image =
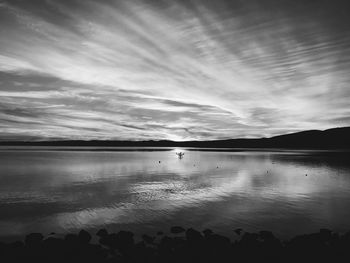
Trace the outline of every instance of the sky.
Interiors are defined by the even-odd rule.
[[[350,125],[350,6],[347,1],[327,0],[229,0],[223,1],[201,0],[142,0],[115,1],[106,0],[0,0],[0,140],[100,139],[105,140],[204,140],[265,137],[311,129],[325,129]]]

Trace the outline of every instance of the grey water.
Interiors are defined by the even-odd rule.
[[[316,231],[320,228],[328,228],[340,232],[350,230],[350,165],[348,152],[265,150],[220,150],[178,149],[92,148],[30,148],[2,147],[0,151],[0,239],[11,237],[19,237],[31,232],[40,232],[46,234],[53,232],[60,233],[75,232],[81,229],[93,231],[106,227],[109,231],[130,230],[140,234],[145,233],[154,234],[158,231],[168,231],[170,226],[177,225],[203,230],[209,228],[230,237],[235,235],[234,228],[242,228],[247,231],[272,230],[278,237],[287,238],[299,234]],[[177,150],[185,152],[184,158],[179,159],[176,154]]]

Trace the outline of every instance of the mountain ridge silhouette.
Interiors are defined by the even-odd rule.
[[[323,130],[308,130],[299,132],[280,135],[267,138],[244,138],[217,140],[199,141],[181,141],[159,140],[136,141],[114,140],[52,140],[30,141],[21,140],[0,141],[0,146],[78,146],[101,147],[187,147],[210,148],[277,148],[300,149],[350,149],[350,127],[340,127]]]

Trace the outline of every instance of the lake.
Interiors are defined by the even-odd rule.
[[[174,149],[98,148],[77,148],[73,149],[36,147],[1,147],[0,152],[0,239],[22,236],[31,232],[41,232],[45,234],[75,232],[83,228],[93,231],[103,227],[111,231],[131,230],[139,234],[147,233],[154,234],[160,230],[167,232],[170,226],[177,225],[185,227],[193,227],[199,230],[210,228],[231,238],[235,236],[234,229],[241,228],[247,231],[272,230],[278,237],[288,238],[297,234],[308,233],[325,227],[340,232],[350,230],[350,163],[348,152],[261,150],[243,150],[239,149],[225,150]],[[177,150],[185,152],[184,158],[179,159],[176,154]]]

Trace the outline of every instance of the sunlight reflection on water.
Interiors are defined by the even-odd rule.
[[[341,232],[350,229],[348,208],[350,204],[350,169],[347,154],[332,155],[314,152],[247,152],[241,151],[231,152],[187,151],[183,159],[177,158],[175,152],[185,150],[177,149],[166,151],[99,152],[91,151],[0,151],[0,232],[2,236],[10,236],[21,235],[32,231],[57,232],[76,231],[82,228],[94,230],[104,226],[111,230],[128,229],[139,232],[154,233],[159,230],[166,230],[173,225],[180,225],[202,229],[209,227],[218,232],[227,234],[236,227],[242,227],[249,231],[265,229],[272,230],[282,237],[316,230],[321,227],[328,227]]]

